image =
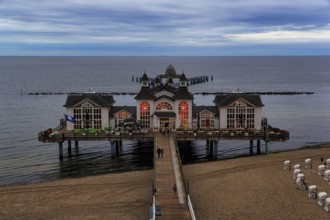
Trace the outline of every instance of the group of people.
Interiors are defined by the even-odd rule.
[[[163,158],[164,150],[163,148],[158,148],[157,151],[158,158]]]

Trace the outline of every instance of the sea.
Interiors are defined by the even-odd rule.
[[[199,105],[213,105],[214,95],[200,95],[200,93],[231,92],[238,87],[244,92],[309,92],[313,94],[291,95],[260,95],[264,105],[262,116],[268,118],[269,125],[290,131],[290,141],[270,143],[270,153],[294,150],[330,142],[330,56],[274,57],[180,57],[172,56],[128,57],[124,56],[102,57],[11,57],[1,56],[0,64],[0,186],[27,184],[70,178],[75,178],[110,173],[137,170],[151,169],[153,162],[152,154],[153,142],[124,141],[118,157],[110,157],[110,142],[80,142],[78,150],[74,148],[71,157],[65,152],[63,161],[59,160],[58,144],[38,142],[38,132],[57,126],[65,111],[64,105],[69,92],[83,92],[90,88],[97,92],[117,93],[137,93],[141,86],[134,79],[146,72],[150,78],[164,73],[169,63],[174,66],[178,74],[184,72],[187,77],[206,75],[210,77],[208,82],[189,86],[189,90],[195,94],[194,104]],[[211,161],[205,141],[179,142],[183,164]],[[222,160],[249,155],[249,141],[219,141],[218,160]],[[135,105],[134,95],[115,95],[115,105]],[[260,149],[265,152],[264,143]],[[37,92],[39,95],[28,95]]]

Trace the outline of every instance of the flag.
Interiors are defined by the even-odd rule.
[[[75,122],[75,118],[66,114],[64,114],[65,120],[73,123]]]

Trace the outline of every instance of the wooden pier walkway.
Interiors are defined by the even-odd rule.
[[[164,150],[163,156],[158,157],[157,152],[156,152],[155,185],[157,192],[156,200],[156,204],[161,206],[162,215],[157,217],[157,219],[165,220],[167,219],[172,220],[181,219],[179,220],[191,219],[189,210],[187,206],[186,197],[186,192],[184,186],[183,178],[181,173],[180,166],[173,137],[162,136],[161,134],[155,134],[155,150],[157,151],[158,148]],[[177,192],[174,192],[173,187],[176,183]]]

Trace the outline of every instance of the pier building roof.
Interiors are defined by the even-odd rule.
[[[228,94],[224,94],[216,95],[213,102],[218,106],[227,106],[233,103],[238,100],[242,99],[246,101],[254,106],[264,106],[261,100],[260,95],[254,95],[243,93],[236,93],[235,92]]]
[[[80,94],[68,95],[66,102],[64,106],[65,107],[72,107],[78,104],[84,100],[87,99],[99,106],[104,107],[111,107],[115,102],[115,101],[112,95],[97,93],[82,93],[84,94]]]
[[[192,114],[195,115],[205,110],[206,110],[215,114],[215,116],[219,116],[219,111],[217,106],[193,106],[192,110]]]
[[[110,111],[109,114],[109,115],[113,115],[121,111],[125,111],[133,115],[136,115],[136,106],[113,106]]]

